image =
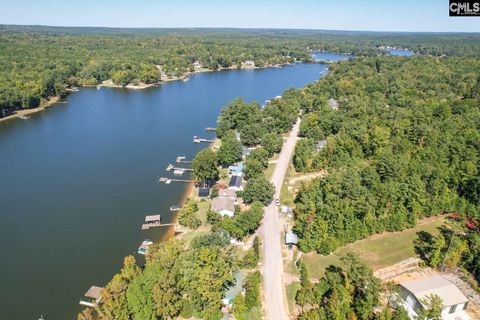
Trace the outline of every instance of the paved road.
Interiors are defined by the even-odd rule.
[[[272,204],[265,208],[265,215],[263,223],[264,260],[263,265],[263,279],[265,294],[265,301],[267,320],[284,320],[289,318],[288,315],[286,298],[283,281],[283,263],[280,234],[281,234],[281,227],[278,217],[278,209],[273,202]],[[281,189],[285,175],[297,141],[300,122],[298,119],[287,140],[284,144],[271,180],[275,187],[275,198],[279,198]]]

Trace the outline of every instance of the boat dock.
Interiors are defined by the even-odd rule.
[[[216,140],[208,139],[201,138],[197,136],[193,136],[193,142],[196,143],[208,142],[209,143],[213,142]]]
[[[204,130],[209,131],[216,131],[216,128],[210,127],[208,127]]]
[[[96,286],[91,286],[88,290],[84,295],[85,297],[89,299],[88,301],[80,300],[79,304],[85,306],[93,308],[97,307],[99,302],[101,302],[102,298],[101,292],[105,288]]]
[[[161,216],[159,215],[147,215],[145,218],[145,224],[142,225],[142,230],[147,230],[154,227],[158,227],[161,226]]]
[[[186,160],[186,157],[184,156],[177,156],[176,161],[174,162],[179,163],[190,163],[193,161]]]
[[[178,182],[191,183],[195,182],[194,180],[182,179],[173,179],[164,177],[160,177],[158,180],[158,182],[163,182],[167,184],[170,184],[172,182]]]
[[[174,174],[178,175],[182,175],[187,171],[192,171],[194,170],[190,168],[176,167],[172,164],[169,164],[165,170],[169,172],[173,170]]]
[[[170,211],[175,212],[173,211],[178,211],[183,207],[180,205],[174,205],[170,206]]]

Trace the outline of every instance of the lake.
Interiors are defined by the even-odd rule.
[[[390,55],[399,56],[410,57],[414,55],[414,52],[404,49],[388,49],[390,50],[386,50]]]
[[[336,61],[347,60],[354,57],[354,55],[348,54],[335,53],[323,52],[312,52],[312,54],[313,58],[317,61],[330,61],[334,62]]]
[[[166,229],[157,228],[141,232],[140,227],[146,214],[161,214],[163,223],[174,219],[168,208],[181,201],[186,185],[173,183],[169,185],[157,183],[157,177],[166,175],[165,168],[178,154],[192,158],[204,145],[193,145],[192,135],[206,136],[205,127],[215,126],[217,117],[222,107],[237,96],[261,102],[278,95],[291,86],[300,87],[326,73],[327,66],[319,64],[297,64],[282,67],[250,71],[226,71],[196,74],[187,82],[178,81],[141,91],[121,89],[85,88],[68,96],[68,104],[59,104],[26,120],[17,119],[0,123],[0,164],[1,172],[0,195],[0,257],[0,307],[2,319],[38,319],[42,313],[47,320],[76,319],[76,313],[81,310],[78,301],[91,285],[105,285],[121,267],[124,256],[134,253],[145,238],[157,241],[168,238]]]

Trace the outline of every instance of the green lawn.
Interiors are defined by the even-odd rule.
[[[340,248],[336,250],[333,254],[326,256],[314,253],[304,254],[302,258],[309,270],[312,277],[319,278],[323,275],[326,267],[332,264],[338,264],[341,256],[345,255],[349,252],[354,252],[366,263],[374,270],[377,270],[395,264],[411,257],[415,256],[413,241],[417,238],[416,233],[420,231],[426,231],[434,234],[438,233],[438,228],[443,222],[443,218],[439,217],[438,218],[430,219],[422,222],[413,228],[399,232],[390,233],[386,233],[379,235],[375,235]]]
[[[286,292],[288,304],[289,309],[290,313],[295,310],[295,299],[297,291],[299,290],[301,286],[300,282],[294,282],[286,286]]]

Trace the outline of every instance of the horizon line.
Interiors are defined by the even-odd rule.
[[[9,24],[0,23],[0,26],[27,27],[41,27],[64,28],[92,28],[115,29],[121,29],[144,30],[148,29],[152,30],[159,29],[167,30],[210,29],[220,29],[243,30],[285,30],[308,31],[338,32],[379,33],[407,33],[440,34],[480,34],[480,31],[412,31],[390,30],[364,30],[342,29],[330,29],[312,28],[290,27],[286,28],[276,27],[233,27],[217,26],[213,27],[211,26],[207,27],[203,26],[201,27],[197,26],[185,27],[163,27],[133,26],[93,26],[71,25],[58,25],[36,24]]]

